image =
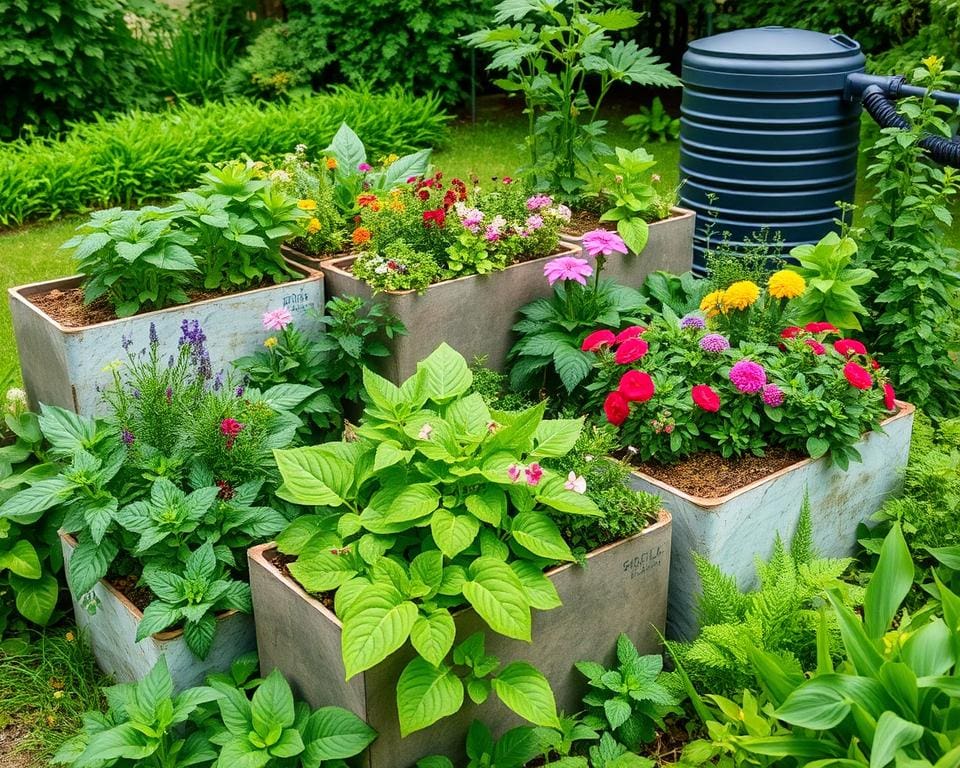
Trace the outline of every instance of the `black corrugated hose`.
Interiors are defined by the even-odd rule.
[[[865,88],[861,97],[863,106],[875,121],[882,127],[895,127],[906,130],[910,127],[908,121],[897,112],[894,102],[890,100],[882,89],[876,85],[870,85]],[[931,157],[942,164],[956,168],[960,168],[960,142],[955,142],[943,137],[927,134],[918,144],[928,151]]]

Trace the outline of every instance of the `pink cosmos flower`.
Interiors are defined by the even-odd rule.
[[[575,471],[570,471],[567,480],[564,484],[565,489],[581,494],[584,494],[586,490],[586,480],[582,476],[578,476]]]
[[[601,228],[585,233],[582,237],[582,243],[589,256],[595,257],[599,255],[607,256],[616,252],[626,255],[628,252],[627,246],[619,235],[613,232]]]
[[[538,485],[543,475],[543,469],[537,462],[533,462],[525,469],[526,481],[529,486],[534,486]]]
[[[262,320],[263,327],[268,330],[277,331],[283,331],[292,321],[292,314],[285,308],[281,308],[264,313]]]
[[[544,274],[547,278],[550,285],[554,285],[559,280],[565,281],[572,280],[584,286],[588,283],[586,278],[593,274],[593,269],[586,260],[570,256],[550,260],[544,266]]]

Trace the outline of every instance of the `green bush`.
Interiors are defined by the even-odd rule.
[[[437,0],[428,4],[415,0],[373,0],[363,3],[347,3],[340,0],[289,0],[286,4],[289,20],[307,19],[309,23],[292,47],[304,47],[330,53],[331,61],[321,74],[326,82],[344,82],[355,87],[382,87],[396,84],[413,93],[437,93],[446,104],[460,102],[470,81],[469,49],[458,39],[460,35],[481,27],[491,19],[491,0],[479,0],[467,4],[453,0]]]
[[[75,125],[64,138],[13,142],[0,149],[0,226],[16,226],[27,220],[117,205],[132,207],[149,200],[168,197],[189,187],[206,165],[242,156],[271,159],[288,152],[299,142],[307,145],[311,154],[326,146],[343,120],[352,125],[372,153],[402,152],[435,145],[442,139],[447,118],[435,97],[413,98],[396,89],[380,95],[345,89],[284,104],[261,105],[246,101],[197,106],[185,105],[156,114],[136,111],[112,120],[98,118],[96,122]]]
[[[124,20],[128,4],[117,0],[0,0],[0,139],[16,136],[27,125],[42,131],[60,129],[64,120],[83,117],[94,111],[114,108],[133,100],[142,66],[137,52],[141,46]]]

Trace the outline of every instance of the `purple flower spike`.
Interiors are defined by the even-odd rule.
[[[122,334],[122,340],[121,345],[124,351],[128,351],[133,342],[132,338],[127,337],[126,334]]]
[[[224,371],[222,368],[215,376],[213,384],[213,388],[214,392],[218,392],[223,388]]]
[[[124,444],[128,446],[132,445],[135,441],[135,437],[133,433],[126,429],[123,429],[121,435],[121,439]]]
[[[149,328],[149,342],[151,346],[155,346],[159,344],[159,341],[157,331],[155,324],[151,321]]]

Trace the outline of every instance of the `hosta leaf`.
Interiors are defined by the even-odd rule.
[[[359,595],[351,606],[349,614],[344,621],[342,636],[342,654],[347,679],[377,664],[402,646],[407,639],[418,616],[418,609],[414,603],[404,600],[403,595],[392,585],[378,583],[370,586]]]
[[[462,682],[454,673],[452,669],[444,665],[436,667],[420,657],[415,657],[404,669],[398,680],[396,693],[398,714],[400,722],[401,737],[405,737],[411,733],[425,728],[443,718],[459,711],[463,703],[464,691]]]
[[[492,681],[493,689],[504,704],[526,720],[540,726],[554,728],[560,727],[553,693],[547,680],[536,668],[525,662],[515,662],[506,666]]]
[[[470,581],[465,582],[462,587],[463,594],[475,610],[493,630],[508,637],[529,641],[531,628],[530,606],[520,580],[507,564],[493,557],[479,557],[470,566]]]

